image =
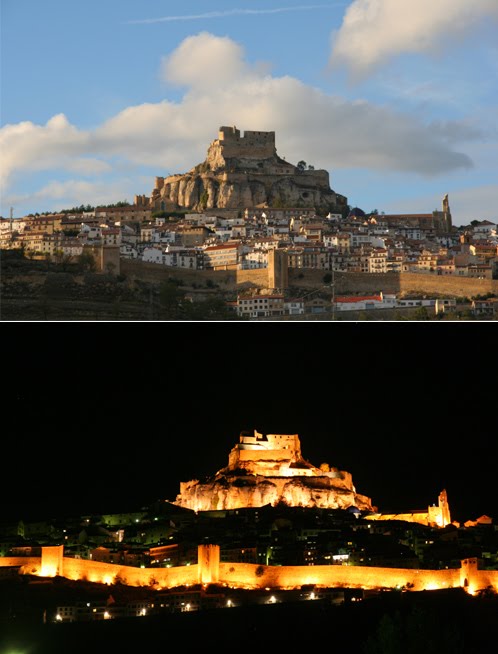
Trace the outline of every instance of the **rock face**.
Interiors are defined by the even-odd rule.
[[[246,432],[241,432],[240,441],[230,452],[228,466],[218,471],[213,477],[201,482],[197,480],[182,482],[175,504],[197,511],[238,509],[283,503],[293,507],[311,507],[341,509],[353,507],[366,511],[374,511],[370,498],[356,493],[351,474],[323,464],[318,468],[303,459],[298,435],[259,434],[256,430],[253,435]]]
[[[279,157],[275,145],[275,132],[262,132],[246,131],[243,137],[236,127],[220,127],[219,138],[210,144],[206,160],[184,175],[176,175],[165,178],[158,177],[151,198],[151,207],[157,211],[184,208],[199,211],[210,209],[243,209],[261,206],[278,207],[309,207],[336,212],[341,212],[347,205],[347,198],[334,192],[329,186],[329,173],[324,170],[302,170]]]

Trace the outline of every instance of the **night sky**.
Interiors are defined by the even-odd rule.
[[[498,494],[496,490],[497,434],[497,338],[492,323],[274,323],[234,323],[56,324],[7,325],[17,357],[2,366],[3,425],[0,487],[3,519],[127,510],[158,499],[175,500],[180,482],[212,474],[227,464],[229,451],[237,442],[241,430],[300,435],[303,456],[315,465],[325,462],[352,473],[357,492],[369,496],[381,512],[426,508],[446,487],[453,519],[474,519],[485,513],[498,520]]]

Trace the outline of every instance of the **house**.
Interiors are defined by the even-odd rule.
[[[339,296],[335,298],[335,309],[339,311],[364,310],[368,310],[380,308],[386,308],[384,304],[384,298],[382,292],[378,294],[363,296]]]
[[[222,270],[236,269],[240,263],[241,245],[240,241],[234,241],[234,242],[218,245],[210,246],[204,249],[204,265],[205,269]]]
[[[278,316],[284,315],[284,295],[274,294],[276,295],[256,295],[252,296],[240,295],[237,299],[237,314],[242,317],[254,318]]]
[[[305,313],[316,314],[323,314],[331,311],[330,301],[320,298],[313,298],[305,301]]]
[[[474,315],[479,316],[483,316],[494,317],[498,316],[498,298],[492,298],[485,300],[473,300],[471,310]]]
[[[128,243],[125,243],[121,245],[120,250],[120,256],[123,258],[133,259],[137,259],[138,257],[138,253],[136,249],[132,245]]]
[[[102,230],[102,239],[104,245],[115,245],[120,246],[122,237],[121,230],[119,227],[107,227]]]
[[[476,264],[468,265],[468,271],[467,276],[469,277],[481,279],[492,279],[493,273],[493,269],[491,265],[485,264]]]
[[[387,273],[387,263],[388,253],[386,249],[380,248],[373,248],[368,259],[368,273]]]
[[[241,268],[244,270],[248,270],[266,268],[268,267],[268,251],[266,250],[255,249],[251,251],[246,253],[242,257]]]
[[[284,310],[285,314],[290,315],[303,315],[305,311],[304,300],[300,299],[290,299],[284,301]]]
[[[142,261],[145,263],[150,263],[166,265],[166,255],[161,247],[149,247],[145,248],[142,254]]]
[[[145,224],[147,225],[142,225],[140,231],[140,240],[143,242],[151,242],[153,239],[153,235],[155,231],[155,226],[151,224]]]

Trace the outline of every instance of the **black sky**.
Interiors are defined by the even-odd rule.
[[[212,474],[227,464],[229,452],[243,429],[275,433],[299,433],[304,457],[317,466],[324,461],[352,473],[357,491],[368,496],[382,511],[421,508],[435,501],[440,490],[447,488],[452,515],[457,519],[473,519],[485,513],[498,519],[496,480],[497,444],[497,339],[491,324],[377,323],[250,323],[40,324],[6,326],[19,345],[12,360],[3,356],[2,376],[3,434],[0,488],[3,518],[119,510],[158,499],[175,500],[180,482]]]

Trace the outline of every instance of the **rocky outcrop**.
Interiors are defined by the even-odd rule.
[[[363,511],[373,511],[370,498],[356,493],[354,489],[346,487],[337,480],[332,481],[326,478],[290,478],[258,476],[226,476],[222,475],[202,483],[195,480],[187,483],[175,503],[181,506],[198,511],[237,509],[251,507],[258,507],[283,503],[293,507],[312,507],[334,509],[346,509],[353,506]]]
[[[220,470],[213,476],[201,482],[197,480],[181,483],[180,493],[176,499],[175,504],[195,511],[228,510],[269,505],[283,503],[293,507],[311,507],[337,509],[357,508],[361,511],[374,511],[370,498],[356,493],[351,474],[323,463],[319,468],[303,459],[298,435],[265,435],[255,432],[253,437],[244,431],[240,437],[240,443],[230,451],[228,466]]]
[[[275,207],[309,207],[338,212],[347,206],[347,198],[334,192],[330,187],[328,171],[322,170],[304,170],[287,162],[277,155],[273,132],[246,132],[243,137],[236,128],[221,127],[219,137],[209,147],[206,160],[185,174],[156,179],[156,187],[152,193],[151,204],[154,210],[164,210],[174,208],[186,208],[196,211],[211,209],[244,209],[264,206]]]

